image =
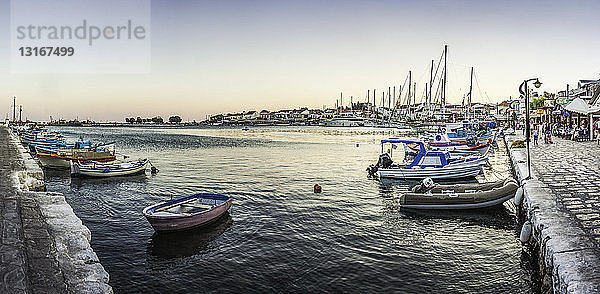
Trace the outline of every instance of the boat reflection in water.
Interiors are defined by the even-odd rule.
[[[163,258],[181,258],[211,252],[212,250],[210,243],[219,237],[231,227],[233,220],[229,212],[226,212],[216,221],[208,225],[184,231],[154,233],[151,238],[147,248],[147,253],[150,255]]]

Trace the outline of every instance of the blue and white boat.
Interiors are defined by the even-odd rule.
[[[139,160],[116,163],[101,163],[90,161],[73,161],[71,164],[71,176],[101,177],[105,177],[126,176],[144,173],[149,161],[148,159],[139,159]]]
[[[428,177],[434,179],[454,179],[475,177],[482,172],[482,166],[487,164],[487,156],[472,155],[463,157],[459,156],[451,156],[450,152],[446,150],[435,150],[427,149],[421,140],[393,138],[381,140],[382,148],[382,153],[377,164],[371,166],[367,169],[371,175],[377,175],[381,178],[392,178],[408,180],[413,179],[422,179]],[[395,144],[400,144],[418,146],[419,150],[412,160],[399,164],[395,163],[392,159],[392,153],[395,148]],[[393,144],[387,152],[383,152],[385,143]]]
[[[42,148],[47,150],[68,149],[81,149],[92,148],[96,146],[101,145],[101,143],[96,143],[92,141],[81,141],[81,140],[74,142],[68,142],[64,140],[37,140],[29,143],[28,146],[31,153],[36,153],[36,148]]]

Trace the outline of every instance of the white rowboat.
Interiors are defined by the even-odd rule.
[[[71,165],[71,176],[105,177],[124,176],[144,173],[149,161],[148,159],[138,159],[140,160],[117,163],[99,163],[82,161],[84,162],[73,161]]]

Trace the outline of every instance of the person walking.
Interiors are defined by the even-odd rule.
[[[538,128],[535,128],[534,133],[534,145],[537,145],[539,133]]]
[[[594,123],[594,130],[597,141],[597,144],[600,145],[600,120],[599,120]]]
[[[548,129],[546,132],[545,140],[546,144],[552,144],[552,134],[550,130]]]

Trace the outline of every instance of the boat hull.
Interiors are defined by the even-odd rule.
[[[418,166],[411,168],[405,168],[401,167],[395,168],[379,168],[378,172],[379,178],[389,178],[409,180],[413,179],[417,180],[429,177],[433,179],[450,179],[471,178],[479,175],[482,171],[481,166],[487,162],[485,158],[481,158],[470,162],[449,165],[441,168],[429,167],[422,168]]]
[[[494,183],[474,184],[440,185],[428,193],[407,193],[400,197],[400,204],[401,208],[418,209],[443,210],[451,210],[474,209],[490,207],[503,204],[506,201],[513,198],[518,188],[517,182],[513,179],[505,180]]]
[[[364,121],[362,120],[342,120],[344,119],[337,120],[333,119],[335,120],[324,121],[322,125],[326,127],[360,127],[365,125]]]
[[[110,177],[127,176],[141,174],[145,173],[147,166],[148,162],[147,160],[142,164],[128,168],[123,168],[113,169],[109,168],[105,169],[100,169],[78,164],[77,163],[71,164],[71,176],[90,177]]]
[[[89,157],[91,158],[83,157],[62,156],[50,154],[43,154],[38,152],[37,157],[41,165],[46,168],[67,169],[71,167],[71,161],[76,160],[91,160],[99,162],[105,162],[114,161],[116,158],[112,155],[104,155],[96,157]]]
[[[227,200],[207,210],[196,213],[188,214],[187,213],[168,215],[158,215],[152,212],[156,210],[159,207],[169,203],[167,202],[158,204],[147,207],[142,212],[155,231],[160,232],[181,231],[207,225],[215,221],[228,211],[232,205],[232,198],[229,197]]]
[[[232,200],[228,200],[225,204],[215,208],[206,213],[196,216],[192,216],[172,218],[168,218],[155,217],[146,215],[146,218],[153,228],[157,231],[163,232],[172,231],[180,231],[207,225],[218,219],[222,215],[229,210],[232,204]]]
[[[505,202],[510,199],[514,197],[514,194],[508,195],[501,198],[479,203],[474,203],[452,204],[402,204],[401,207],[403,208],[412,209],[435,210],[456,210],[473,209],[477,209],[491,207],[503,204]]]
[[[46,156],[38,156],[38,158],[42,167],[51,168],[66,169],[70,167],[70,161],[65,159]]]

